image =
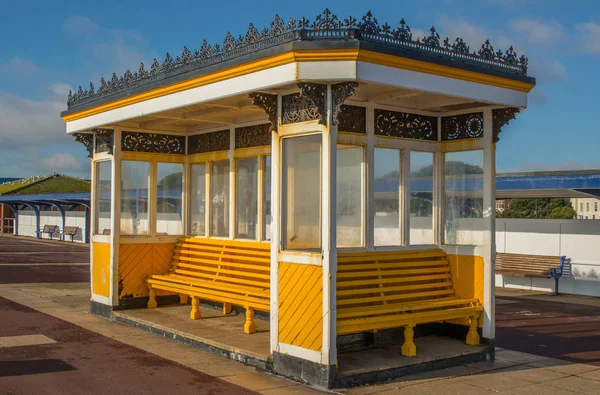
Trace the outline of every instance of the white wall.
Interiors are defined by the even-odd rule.
[[[18,231],[20,236],[27,236],[36,237],[36,217],[34,211],[28,211],[19,210],[18,215]],[[80,228],[77,234],[74,238],[74,241],[83,242],[83,233],[85,230],[85,211],[65,211],[65,226],[77,226]],[[56,211],[40,211],[40,222],[39,226],[41,230],[46,225],[58,225],[60,231],[62,231],[62,218],[60,212]],[[53,235],[52,239],[59,239],[59,235],[58,232]],[[44,234],[42,238],[49,238],[48,234]],[[70,237],[66,237],[66,240],[70,240]]]
[[[496,219],[496,252],[501,252],[540,255],[564,255],[571,260],[573,279],[561,278],[559,285],[560,292],[596,296],[600,296],[600,222],[585,220],[512,219]],[[496,275],[496,285],[506,287],[550,291],[554,291],[554,279],[532,279],[520,277]]]

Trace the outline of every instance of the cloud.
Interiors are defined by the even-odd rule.
[[[440,31],[441,31],[440,35],[444,37],[448,36],[451,43],[458,37],[462,38],[470,47],[471,51],[476,50],[484,43],[486,39],[491,38],[491,34],[487,31],[463,19],[451,18],[443,14],[438,20],[438,24],[441,28]]]
[[[18,78],[27,78],[33,75],[38,71],[38,67],[32,62],[26,59],[21,58],[17,56],[13,56],[8,62],[0,63],[0,73],[3,74],[17,77]]]
[[[529,64],[529,73],[534,76],[541,82],[563,82],[568,80],[568,73],[564,65],[558,59],[532,59]]]
[[[113,72],[121,75],[127,69],[137,70],[141,61],[147,63],[155,56],[155,52],[148,48],[148,43],[140,32],[134,29],[106,28],[101,26],[86,16],[75,15],[68,18],[63,22],[63,29],[74,43],[82,52],[89,67],[95,69],[91,74],[98,74],[103,75],[105,79],[110,78]]]
[[[70,153],[65,152],[61,152],[44,159],[42,163],[45,169],[51,172],[68,171],[81,171],[84,167],[84,162],[78,159]]]
[[[58,83],[54,83],[50,84],[49,88],[51,92],[55,95],[60,97],[62,99],[68,95],[69,90],[74,90],[72,86],[70,84],[61,82],[56,82]]]
[[[599,24],[589,22],[587,23],[576,24],[575,28],[577,35],[576,42],[580,43],[581,49],[584,53],[591,54],[595,55],[600,54],[600,24]]]
[[[563,25],[556,21],[544,22],[526,18],[518,18],[520,19],[513,20],[509,23],[513,31],[517,33],[525,36],[527,41],[533,44],[555,45],[556,43],[561,41],[568,36],[568,31]]]

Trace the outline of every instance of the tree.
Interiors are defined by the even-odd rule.
[[[575,217],[576,213],[571,204],[570,199],[564,198],[541,198],[539,199],[513,199],[507,209],[500,213],[498,213],[498,217],[503,218],[533,218],[556,219],[571,219]]]

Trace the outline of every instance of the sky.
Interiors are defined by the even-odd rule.
[[[276,13],[284,19],[305,17],[312,20],[327,7],[342,19],[350,15],[358,19],[370,9],[381,24],[387,22],[394,27],[403,17],[416,36],[423,36],[433,24],[442,37],[462,37],[472,49],[478,49],[487,38],[496,49],[506,50],[510,45],[530,59],[529,75],[537,78],[537,85],[529,95],[529,107],[502,130],[497,149],[497,168],[499,172],[516,171],[600,169],[600,128],[597,123],[600,61],[600,3],[592,0],[555,1],[533,0],[481,0],[477,1],[423,0],[417,2],[380,0],[376,2],[331,0],[327,2],[308,0],[297,2],[270,1],[252,2],[231,0],[227,2],[128,0],[94,2],[74,1],[0,1],[0,172],[0,177],[24,177],[54,172],[86,178],[90,178],[90,163],[84,147],[65,134],[65,126],[59,115],[65,108],[68,90],[93,83],[97,87],[101,77],[109,78],[114,71],[120,76],[128,67],[135,71],[142,60],[147,67],[155,56],[161,62],[167,51],[175,55],[180,54],[184,45],[193,51],[206,39],[210,43],[221,43],[229,30],[234,36],[245,33],[249,22],[258,27],[269,24]]]

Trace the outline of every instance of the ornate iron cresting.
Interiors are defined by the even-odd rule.
[[[238,128],[235,129],[235,148],[246,148],[260,146],[266,146],[271,145],[271,130],[269,124],[263,124],[261,125],[257,125]]]
[[[185,154],[185,137],[176,135],[160,134],[123,131],[122,134],[122,138],[121,147],[123,151],[143,152],[154,153],[179,154]]]
[[[516,115],[521,111],[517,108],[504,108],[502,109],[495,109],[492,111],[493,125],[493,141],[498,143],[499,139],[499,135],[503,126],[508,125],[509,121],[516,118]]]
[[[94,135],[90,133],[74,133],[73,135],[75,139],[75,141],[83,144],[88,152],[88,158],[92,158],[93,157],[93,153],[94,147],[93,148]]]
[[[317,120],[322,124],[326,124],[326,119],[324,115],[327,114],[327,99],[326,95],[327,91],[327,85],[323,84],[309,83],[299,83],[300,93],[286,95],[282,97],[282,123],[286,124]]]
[[[95,152],[98,153],[102,152],[106,152],[111,155],[113,154],[114,134],[113,130],[107,129],[94,129],[92,130],[95,134]]]
[[[210,45],[205,39],[199,49],[192,51],[185,47],[180,55],[173,58],[168,52],[161,63],[155,58],[148,70],[142,62],[137,72],[128,70],[119,78],[114,72],[111,79],[100,79],[100,85],[96,88],[91,82],[86,90],[80,86],[75,92],[69,92],[67,103],[69,109],[84,104],[92,102],[109,95],[132,88],[142,87],[170,77],[216,64],[241,56],[284,43],[302,41],[329,40],[364,41],[433,54],[439,57],[461,61],[519,75],[527,75],[528,60],[524,55],[518,56],[511,46],[506,52],[495,50],[487,40],[477,51],[471,51],[468,45],[460,38],[451,41],[447,36],[443,41],[433,26],[426,37],[414,39],[410,28],[403,18],[395,28],[387,23],[380,24],[370,11],[358,20],[351,16],[342,20],[326,9],[311,22],[305,18],[284,20],[276,14],[270,27],[263,27],[260,31],[254,26],[250,24],[245,34],[235,37],[228,31],[222,44]]]
[[[255,92],[257,93],[252,93],[248,96],[252,99],[252,104],[259,107],[264,110],[268,117],[271,124],[271,130],[276,132],[278,124],[277,123],[277,95],[261,93]]]
[[[229,150],[230,146],[230,130],[223,130],[220,131],[202,134],[194,135],[188,137],[188,154],[193,154],[226,150]]]
[[[441,121],[442,141],[447,141],[465,139],[479,138],[483,137],[483,113],[481,112],[476,113],[464,114],[446,117],[442,117]]]
[[[427,116],[402,112],[384,110],[380,109],[375,109],[374,115],[375,119],[375,134],[378,135],[392,137],[437,141],[438,137],[437,127],[438,122],[436,117]]]
[[[345,105],[340,106],[340,111],[338,115],[338,130],[341,132],[366,133],[366,108],[357,106]]]
[[[358,83],[353,81],[345,82],[332,85],[333,117],[333,124],[336,125],[338,124],[338,119],[340,108],[343,104],[345,100],[355,94],[355,88],[358,87]]]

